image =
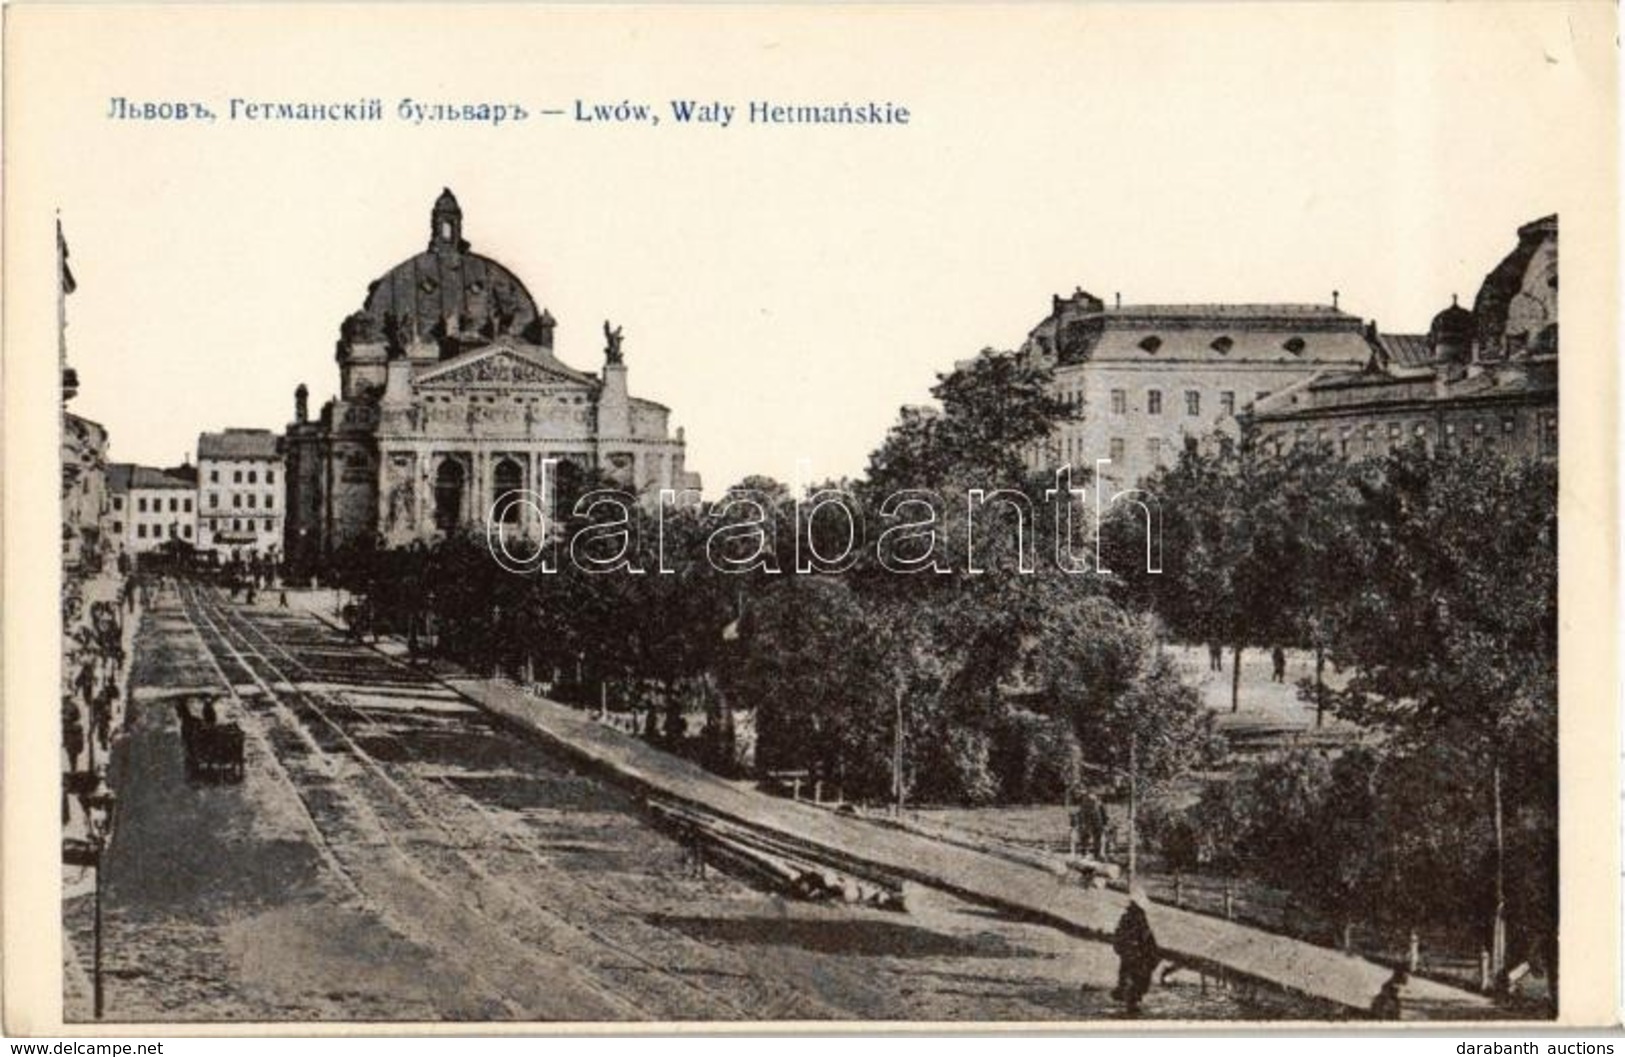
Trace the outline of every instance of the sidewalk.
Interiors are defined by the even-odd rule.
[[[505,681],[442,675],[440,681],[472,702],[545,739],[643,793],[668,798],[814,850],[833,860],[864,862],[882,872],[1096,940],[1109,939],[1127,902],[1123,893],[1077,886],[1066,877],[973,849],[740,788],[687,761],[599,723],[589,715],[526,692]],[[1220,919],[1159,905],[1149,915],[1160,944],[1173,960],[1215,977],[1241,977],[1339,1007],[1354,1016],[1366,1011],[1391,970],[1361,958]],[[1425,980],[1413,980],[1406,990],[1406,1019],[1479,1020],[1497,1017],[1497,1007],[1481,995]],[[385,655],[404,657],[404,644],[384,638],[376,646]],[[332,626],[339,622],[319,605],[301,607]]]

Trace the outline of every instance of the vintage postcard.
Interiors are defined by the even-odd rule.
[[[1439,3],[702,6],[15,3],[5,9],[5,1026],[10,1033],[442,1032],[947,1026],[1007,1029],[1617,1023],[1620,967],[1616,678],[1617,11],[1603,3]]]

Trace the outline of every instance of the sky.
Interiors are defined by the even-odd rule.
[[[1127,302],[1330,302],[1393,331],[1422,331],[1454,292],[1467,303],[1527,220],[1576,206],[1573,168],[1594,150],[1595,114],[1613,105],[1612,86],[1561,5],[1132,5],[931,8],[376,8],[12,7],[8,39],[8,193],[33,233],[59,211],[79,289],[68,299],[68,352],[84,386],[72,409],[109,427],[113,459],[167,465],[195,454],[197,432],[237,425],[282,429],[302,381],[317,406],[337,391],[334,340],[374,279],[427,244],[430,205],[445,186],[458,195],[471,248],[509,266],[559,321],[555,351],[580,370],[601,367],[604,319],[623,327],[632,393],[669,405],[710,492],[755,472],[794,482],[858,473],[902,405],[926,401],[936,374],[983,347],[1013,348],[1047,311],[1051,294],[1079,287]],[[749,102],[893,101],[912,111],[905,127],[764,127],[741,120]],[[226,121],[229,99],[385,102],[379,125]],[[398,121],[399,100],[520,103],[534,116],[501,126]],[[215,123],[116,121],[106,116],[112,99],[200,99],[222,115]],[[573,121],[576,103],[643,101],[665,116],[658,127]],[[669,114],[672,99],[730,102],[741,112],[730,128],[680,126]],[[29,252],[48,262],[50,239],[30,234]],[[55,304],[36,297],[22,311],[54,317]]]

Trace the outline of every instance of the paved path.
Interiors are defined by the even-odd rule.
[[[1050,873],[984,853],[832,813],[828,810],[737,788],[693,764],[598,723],[584,713],[532,695],[504,681],[446,678],[446,684],[472,701],[560,745],[646,791],[685,801],[729,818],[817,846],[844,857],[870,863],[892,874],[1089,937],[1110,935],[1127,899],[1121,893],[1080,887]],[[1217,974],[1235,974],[1352,1011],[1366,1010],[1390,971],[1361,958],[1220,919],[1158,905],[1150,916],[1160,943],[1174,957],[1192,967]],[[1413,980],[1407,991],[1407,1017],[1454,1020],[1494,1017],[1494,1005],[1482,996],[1431,981]]]

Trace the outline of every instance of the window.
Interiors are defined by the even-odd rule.
[[[1501,420],[1502,433],[1509,436],[1516,432],[1516,417],[1512,415],[1504,415]]]
[[[1110,438],[1109,445],[1109,457],[1112,462],[1116,463],[1120,463],[1124,457],[1125,449],[1125,442],[1123,438],[1119,437]]]
[[[1147,439],[1146,446],[1148,459],[1154,464],[1160,464],[1162,452],[1162,439],[1159,437],[1152,437]]]
[[[254,470],[250,470],[247,477],[248,483],[252,484],[257,483],[257,471]]]
[[[137,534],[138,538],[147,538],[147,526],[144,524],[137,524]]]
[[[241,519],[237,518],[232,518],[232,527],[233,531],[241,531]]]
[[[264,506],[267,510],[274,506],[274,493],[267,493],[264,497]]]
[[[235,508],[240,508],[242,504],[242,498],[241,494],[232,494],[232,506]]]
[[[147,504],[147,499],[144,497],[139,497],[137,501],[137,511],[143,513],[147,512],[148,507]]]
[[[1445,444],[1448,449],[1454,449],[1457,445],[1457,428],[1456,423],[1450,422],[1445,424]]]
[[[268,532],[272,530],[272,521],[269,519],[263,519],[263,529]]]
[[[1234,346],[1234,341],[1230,337],[1221,335],[1212,342],[1210,347],[1221,354],[1228,354]]]
[[[1160,415],[1162,412],[1162,391],[1153,389],[1148,391],[1147,396],[1147,414]]]
[[[190,539],[194,533],[191,525],[182,525],[182,533],[185,538]]]
[[[219,494],[212,492],[208,495],[209,501],[209,507],[212,509],[218,508],[219,502]]]
[[[275,484],[275,470],[266,470],[266,484]]]
[[[1195,417],[1200,415],[1200,395],[1199,391],[1191,390],[1187,390],[1184,395],[1185,399],[1186,411],[1187,416]]]
[[[1113,389],[1111,392],[1111,412],[1118,415],[1127,414],[1127,397],[1126,390],[1122,389]]]
[[[1155,335],[1149,335],[1141,340],[1138,344],[1144,351],[1154,354],[1160,349],[1162,342],[1160,338]]]
[[[256,505],[257,497],[254,493],[247,494],[247,506],[253,509]]]
[[[233,471],[233,483],[242,483],[242,471],[238,470]]]
[[[189,513],[193,513],[193,500],[189,497],[185,497],[182,502],[182,506],[183,512]]]
[[[115,520],[112,524],[113,533],[116,535],[122,534],[123,530],[123,525],[121,521]]]
[[[210,469],[209,478],[210,483],[219,483],[219,474],[217,470]]]
[[[1224,415],[1231,416],[1235,414],[1236,406],[1235,395],[1235,391],[1223,391],[1220,395],[1220,402],[1221,410]]]
[[[168,527],[168,534],[170,538],[176,538],[178,534],[178,526],[176,522],[171,522]]]
[[[123,497],[115,496],[113,500],[113,509],[116,511],[122,511],[124,508],[124,501]]]

